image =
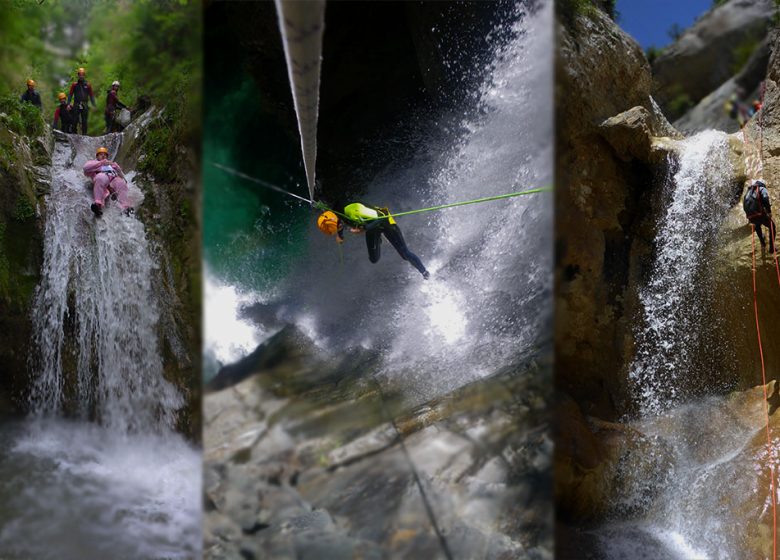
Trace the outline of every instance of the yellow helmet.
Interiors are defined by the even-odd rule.
[[[102,153],[107,155],[108,157],[108,153],[109,153],[106,147],[99,147],[96,152],[96,159],[98,155]]]
[[[60,92],[57,97],[59,101],[62,101],[67,99],[66,93]]]
[[[36,85],[34,80],[30,79],[28,79],[27,82],[27,86],[32,86],[34,87]]]
[[[318,217],[317,226],[322,232],[328,235],[335,235],[338,230],[338,218],[334,212],[330,211],[325,211]]]
[[[85,74],[85,68],[81,67],[77,70],[78,77],[79,76],[84,76]]]

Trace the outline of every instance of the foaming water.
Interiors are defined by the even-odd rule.
[[[771,505],[764,483],[767,463],[762,400],[757,390],[753,397],[711,397],[667,410],[663,415],[646,418],[632,426],[649,437],[664,442],[667,452],[656,449],[654,453],[663,454],[662,468],[651,474],[650,480],[636,480],[644,476],[635,472],[622,474],[634,485],[646,485],[657,490],[651,495],[635,493],[634,503],[622,503],[623,511],[642,511],[641,516],[619,515],[620,520],[600,527],[596,532],[604,557],[610,559],[626,558],[630,550],[643,550],[646,558],[666,558],[678,560],[693,558],[727,559],[760,557],[759,540],[761,529],[757,526],[771,518]]]
[[[213,371],[204,372],[204,378],[208,379],[215,374],[220,364],[233,363],[251,352],[267,333],[256,325],[239,317],[241,307],[260,301],[260,295],[253,293],[242,293],[235,286],[220,283],[206,270],[204,288],[204,353],[207,363],[213,362]]]
[[[311,226],[307,258],[289,277],[279,313],[285,320],[302,326],[323,347],[341,348],[360,345],[381,350],[385,365],[378,374],[404,380],[405,387],[421,399],[435,396],[514,363],[549,338],[552,256],[552,197],[549,192],[397,219],[410,249],[418,255],[432,274],[427,282],[384,241],[381,260],[373,265],[368,260],[363,236],[348,234],[342,249]],[[408,161],[392,162],[367,185],[362,200],[397,212],[550,185],[552,181],[552,50],[552,4],[538,2],[532,10],[518,4],[514,13],[499,25],[495,37],[500,37],[486,66],[473,70],[478,93],[472,106],[455,118],[452,114],[431,118],[417,154]]]
[[[90,213],[91,184],[81,171],[86,160],[93,158],[98,145],[108,146],[112,159],[122,143],[121,133],[98,138],[58,135],[51,167],[51,190],[46,199],[44,261],[32,308],[34,335],[30,365],[33,382],[30,403],[33,414],[30,420],[0,427],[0,444],[6,451],[0,459],[0,547],[5,559],[80,559],[89,558],[146,559],[199,558],[201,548],[200,515],[200,452],[173,430],[184,400],[178,389],[164,377],[160,340],[167,335],[175,352],[175,334],[161,324],[161,305],[155,283],[161,275],[141,221],[123,214],[117,204],[109,204],[100,220]],[[131,173],[127,173],[131,205],[138,207],[144,198]]]
[[[730,182],[733,172],[728,156],[727,134],[717,131],[705,131],[680,143],[679,168],[664,186],[668,202],[655,238],[656,252],[649,280],[639,293],[643,315],[636,332],[636,355],[630,369],[630,379],[643,414],[656,414],[682,401],[681,381],[690,370],[704,319],[708,284],[706,250],[712,247],[719,229],[728,212],[731,196]]]
[[[4,559],[26,558],[68,560],[81,560],[88,558],[143,559],[190,559],[200,557],[200,487],[201,457],[199,451],[179,437],[153,434],[134,434],[118,435],[114,430],[92,424],[46,419],[23,425],[5,425],[0,431],[0,442],[7,451],[0,459],[0,545]]]

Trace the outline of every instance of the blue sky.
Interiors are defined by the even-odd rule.
[[[676,23],[683,29],[688,27],[702,14],[712,6],[714,0],[617,0],[617,10],[619,14],[618,24],[638,41],[643,48],[651,46],[662,47],[667,45],[673,41],[667,32]]]

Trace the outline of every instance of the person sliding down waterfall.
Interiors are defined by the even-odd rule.
[[[413,253],[408,249],[400,229],[387,208],[369,206],[359,203],[354,203],[345,207],[343,213],[346,219],[343,220],[330,210],[323,212],[318,219],[318,228],[327,235],[335,235],[338,242],[343,244],[345,222],[353,234],[365,233],[369,256],[369,260],[373,263],[379,262],[381,255],[381,238],[382,234],[388,240],[402,258],[411,263],[422,275],[425,280],[431,276],[417,255]]]
[[[90,207],[96,217],[101,217],[105,203],[110,196],[112,200],[117,200],[126,215],[130,216],[134,211],[128,200],[128,187],[121,168],[117,163],[108,160],[108,150],[104,147],[98,147],[95,160],[86,161],[83,170],[85,175],[93,180],[93,187],[94,201]]]
[[[776,232],[776,227],[771,215],[771,206],[767,189],[765,183],[761,180],[753,180],[749,186],[743,200],[743,208],[746,214],[748,221],[753,225],[761,245],[762,253],[766,244],[762,232],[762,225],[768,229],[769,237],[769,252],[774,254],[775,250],[774,244]]]

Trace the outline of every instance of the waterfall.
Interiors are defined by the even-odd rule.
[[[157,266],[152,256],[142,221],[122,214],[118,205],[109,204],[103,217],[97,220],[89,210],[91,183],[82,173],[83,163],[93,158],[98,146],[106,144],[113,158],[122,142],[120,133],[98,138],[68,135],[66,141],[57,141],[53,157],[51,193],[48,197],[46,211],[44,261],[41,280],[33,305],[34,343],[35,352],[31,363],[36,376],[32,397],[34,409],[45,414],[59,414],[66,399],[75,399],[83,417],[93,412],[102,423],[120,431],[146,431],[174,427],[175,412],[184,402],[174,386],[164,379],[158,341],[159,305],[153,285]],[[69,374],[64,364],[75,357],[75,395],[66,394],[66,384]],[[141,192],[133,185],[131,174],[128,183],[133,197],[140,202]]]
[[[35,292],[32,310],[34,337],[29,362],[33,380],[30,396],[31,418],[0,424],[0,504],[0,550],[7,559],[80,560],[85,558],[158,559],[188,559],[201,557],[201,452],[174,431],[177,411],[185,402],[178,389],[164,378],[160,339],[172,336],[161,319],[162,305],[156,284],[162,275],[142,222],[123,214],[118,205],[109,203],[99,220],[90,212],[91,182],[81,172],[86,160],[93,159],[97,146],[107,146],[113,160],[123,140],[121,133],[94,138],[58,133],[51,168],[51,190],[46,199],[44,254],[40,284]],[[138,207],[144,198],[131,173],[127,173],[131,204]]]
[[[657,414],[681,402],[685,396],[683,390],[683,376],[690,374],[704,324],[709,294],[708,249],[714,248],[717,233],[728,212],[733,194],[730,183],[733,172],[728,156],[727,134],[717,131],[705,131],[680,143],[679,168],[667,179],[663,193],[666,201],[655,239],[655,254],[648,280],[639,292],[642,314],[636,332],[636,353],[629,374],[637,400],[644,414]]]
[[[381,260],[375,264],[368,262],[364,236],[348,234],[341,250],[319,232],[311,220],[306,256],[285,281],[277,300],[281,320],[299,325],[322,347],[334,349],[362,346],[380,351],[384,365],[378,374],[398,379],[416,399],[431,398],[518,362],[549,338],[552,285],[552,194],[540,194],[400,218],[398,223],[410,249],[419,256],[432,275],[427,282],[384,241]],[[455,113],[451,109],[419,118],[414,114],[400,116],[415,124],[402,132],[420,149],[411,159],[393,160],[394,138],[377,139],[376,154],[388,163],[364,188],[363,202],[401,211],[550,185],[552,181],[552,52],[552,5],[548,2],[516,5],[514,12],[495,26],[493,50],[480,67],[467,69],[475,95],[456,103],[468,107]]]

